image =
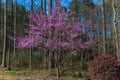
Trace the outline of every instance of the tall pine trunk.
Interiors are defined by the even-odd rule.
[[[7,0],[5,0],[4,9],[4,29],[3,34],[4,32],[3,41],[3,50],[2,63],[2,68],[6,67],[5,66],[5,61],[6,49],[6,35],[7,29],[6,31],[7,27],[6,24],[7,26],[6,22],[7,24],[6,20],[7,12],[6,14],[7,10]]]
[[[48,11],[49,16],[52,15],[52,0],[49,0],[48,6],[49,10],[48,8],[49,13]],[[50,73],[50,69],[52,68],[52,54],[49,50],[49,71]],[[49,36],[51,39],[51,31],[49,31]]]
[[[10,67],[10,43],[8,48],[7,55],[7,70],[8,70],[12,69]]]
[[[15,0],[14,4],[15,2],[14,11],[14,38],[16,35],[16,16],[17,12],[16,12],[17,0]],[[15,44],[15,40],[14,42],[14,58],[16,55],[16,51]]]
[[[119,52],[119,48],[118,37],[117,31],[116,27],[117,29],[117,24],[116,20],[117,16],[117,10],[115,8],[115,0],[112,0],[112,4],[113,14],[113,23],[114,35],[115,44],[116,50],[116,54],[118,59],[120,59]]]
[[[44,55],[44,69],[46,69],[47,65],[47,57],[46,52],[48,52],[44,49],[43,53]],[[46,16],[46,0],[44,0],[44,7],[43,12]],[[45,39],[44,42],[45,44]],[[45,36],[45,35],[44,34],[44,36]]]
[[[60,76],[60,57],[61,51],[61,47],[59,46],[58,52],[56,54],[56,59],[57,57],[56,61],[57,73],[57,78],[61,77]],[[56,6],[60,8],[60,1],[59,0],[55,0]],[[61,35],[60,37],[61,32],[59,31],[58,32],[59,44],[60,46]],[[58,12],[59,14],[60,11],[60,9],[55,12]],[[61,24],[61,20],[59,20],[59,24]],[[59,25],[59,30],[60,30],[60,26]]]
[[[46,0],[44,0],[44,14],[46,14]]]
[[[30,50],[30,54],[29,59],[30,57],[29,62],[29,67],[31,70],[32,66],[32,51],[33,51],[31,47]],[[30,15],[32,13],[33,9],[33,0],[30,0]],[[32,23],[30,19],[30,25]]]
[[[106,1],[102,0],[102,29],[103,35],[102,33],[103,37],[103,48],[102,46],[103,50],[103,54],[106,54],[106,28],[105,15],[105,2]]]
[[[14,37],[16,37],[16,25],[17,27],[16,22],[16,16],[17,12],[16,14],[17,9],[16,11],[17,4],[17,0],[15,0],[14,5],[14,7],[12,4],[13,10],[14,22],[13,21],[14,30],[13,34],[14,32]],[[13,68],[15,68],[16,62],[15,64],[16,54],[16,49],[15,42],[14,40],[13,47]]]

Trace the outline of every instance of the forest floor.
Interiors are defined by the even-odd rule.
[[[74,77],[65,76],[61,76],[59,79],[55,77],[57,76],[54,75],[44,74],[42,73],[41,75],[41,72],[35,70],[29,71],[31,70],[27,71],[14,71],[0,70],[0,80],[86,80],[87,79],[83,79],[76,77],[72,78]]]

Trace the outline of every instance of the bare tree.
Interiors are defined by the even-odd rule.
[[[115,4],[115,0],[112,0],[112,4],[113,14],[113,23],[114,35],[115,44],[116,50],[116,54],[118,58],[119,59],[120,59],[119,50],[119,43],[117,31],[117,23],[116,19],[118,16],[117,15],[118,11],[120,8],[120,7],[119,5],[116,9]]]
[[[102,0],[102,26],[103,38],[103,48],[102,46],[103,50],[103,54],[106,54],[106,28],[105,15],[105,2],[106,1]]]
[[[52,15],[52,0],[49,0],[48,7],[50,8],[48,9],[49,13],[48,11],[49,16]],[[52,67],[52,55],[50,51],[49,54],[49,72]],[[50,31],[49,33],[49,37],[51,37]]]
[[[44,14],[46,14],[46,0],[44,0]]]
[[[14,7],[14,38],[16,35],[16,12],[17,0],[15,0],[14,4],[15,2]],[[16,54],[15,44],[15,40],[14,42],[14,58]]]
[[[52,13],[52,0],[49,0],[48,7],[49,7],[48,12],[49,10],[48,14],[51,15]]]
[[[16,37],[16,28],[17,24],[16,26],[17,20],[16,19],[17,15],[16,17],[17,12],[16,7],[17,9],[17,0],[14,0],[14,5],[11,6],[13,6],[13,10],[14,14],[13,12],[14,18],[13,24],[14,28],[14,33],[13,31],[14,37]],[[16,56],[16,45],[14,44],[16,44],[14,40],[13,49],[13,61],[14,59],[13,63],[13,67],[15,67],[15,61],[14,63]],[[13,1],[12,0],[12,2],[13,2]]]
[[[43,52],[44,56],[44,69],[46,69],[47,65],[46,67],[47,63],[47,57],[45,48]],[[46,16],[46,0],[44,0],[44,9],[41,9],[44,11],[42,11]],[[43,0],[41,0],[41,6],[43,6]],[[45,44],[45,39],[44,42]]]
[[[7,0],[5,0],[4,7],[4,30],[3,34],[4,32],[3,41],[3,50],[2,63],[2,68],[6,67],[5,66],[5,60],[6,48],[6,30],[7,32],[6,28],[7,30],[6,22],[7,24],[6,20],[7,12],[6,14],[7,10]]]
[[[32,51],[33,51],[31,47],[30,49],[30,55],[29,66],[30,70],[32,67]],[[33,0],[30,0],[30,15],[32,13],[33,9]],[[30,19],[30,25],[32,23]]]

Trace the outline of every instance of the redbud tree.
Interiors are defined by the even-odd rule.
[[[78,20],[76,19],[75,21],[74,19],[69,22],[72,22],[68,24],[68,16],[70,15],[63,13],[55,13],[50,16],[45,15],[37,12],[34,12],[28,16],[29,18],[32,22],[32,24],[28,24],[28,28],[25,31],[26,35],[25,36],[20,38],[16,38],[17,48],[27,48],[41,46],[39,47],[44,48],[51,51],[57,51],[60,46],[61,50],[71,50],[69,51],[81,50],[85,48],[88,48],[93,41],[91,39],[85,42],[85,41],[81,39],[81,37],[83,34],[82,27],[84,23],[85,30],[86,29],[91,29],[91,24],[90,26],[89,22],[81,22]]]
[[[32,22],[32,24],[28,24],[28,28],[25,31],[26,35],[23,37],[17,38],[15,39],[16,43],[16,47],[19,48],[23,48],[38,47],[38,46],[42,48],[43,49],[49,50],[51,53],[55,52],[57,54],[61,54],[61,51],[65,50],[70,52],[73,53],[76,51],[82,50],[83,49],[88,48],[93,41],[91,39],[85,42],[85,41],[81,39],[81,37],[83,34],[83,30],[81,26],[84,26],[84,29],[89,30],[87,29],[92,29],[92,28],[89,22],[80,22],[79,19],[71,19],[71,22],[69,19],[70,14],[62,12],[58,11],[56,11],[51,15],[50,16],[39,13],[36,11],[35,11],[28,15],[28,17]],[[58,9],[60,8],[56,8],[56,10]]]

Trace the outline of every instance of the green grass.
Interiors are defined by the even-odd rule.
[[[50,69],[50,71],[48,70],[41,70],[40,69],[39,74],[44,75],[56,75],[57,72],[56,69]]]
[[[40,70],[38,73],[38,74],[43,75],[47,74],[47,70]]]
[[[26,71],[3,71],[3,74],[8,75],[25,75],[26,73]]]

